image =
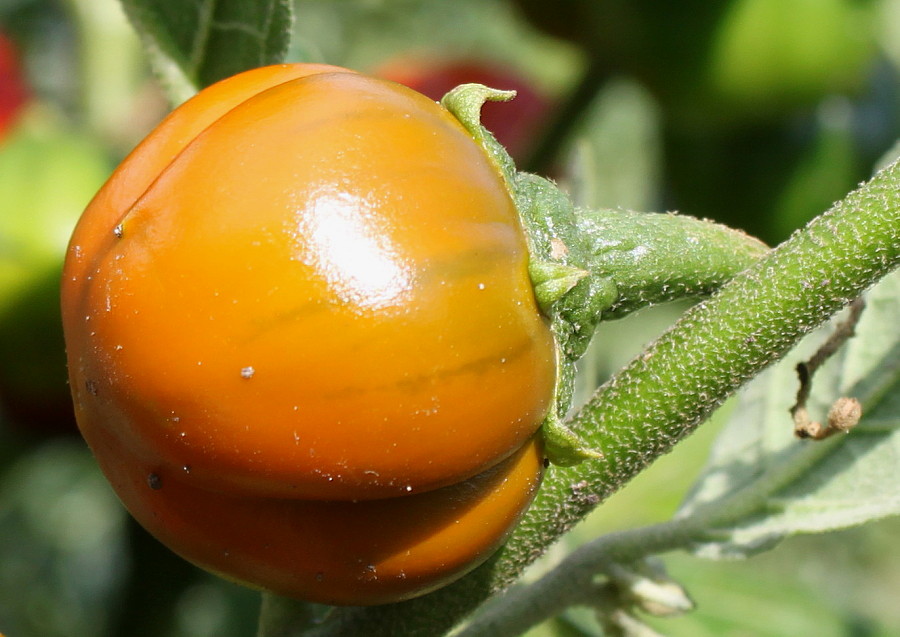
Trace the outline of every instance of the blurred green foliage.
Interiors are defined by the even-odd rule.
[[[322,61],[376,73],[387,64],[438,60],[488,64],[531,82],[553,107],[534,135],[536,152],[524,165],[553,175],[584,205],[679,211],[741,227],[769,242],[777,243],[863,179],[900,134],[900,0],[737,0],[659,4],[647,0],[295,0],[296,24],[288,60]],[[32,98],[0,143],[0,485],[0,632],[13,636],[243,636],[253,634],[259,595],[204,574],[172,555],[129,520],[98,473],[85,446],[73,434],[64,383],[56,296],[66,237],[78,214],[111,167],[166,113],[166,96],[150,73],[116,0],[0,0],[0,28],[18,48]],[[672,635],[894,635],[900,633],[900,615],[891,592],[900,590],[900,553],[894,548],[898,522],[886,521],[866,528],[789,541],[750,564],[709,563],[678,555],[667,561],[672,574],[687,585],[700,606],[692,615],[654,625]],[[669,518],[701,467],[719,417],[601,507],[557,551],[609,531]],[[658,308],[621,323],[605,324],[582,367],[582,396],[666,326],[682,308]],[[533,637],[598,633],[590,614],[574,611],[529,633]],[[534,572],[554,562],[552,552]]]
[[[0,335],[0,399],[12,417],[55,431],[73,430],[74,426],[66,379],[64,345],[60,328],[59,296],[62,255],[83,203],[87,202],[103,181],[110,168],[110,163],[104,152],[91,137],[65,130],[51,113],[32,104],[26,112],[19,114],[14,128],[3,141],[0,151],[0,207],[5,213],[0,219]]]

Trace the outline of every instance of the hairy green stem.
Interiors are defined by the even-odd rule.
[[[690,520],[674,520],[637,529],[608,534],[575,550],[550,572],[526,587],[509,591],[499,603],[459,633],[456,637],[484,637],[520,635],[538,623],[559,614],[570,607],[578,605],[597,606],[598,600],[584,593],[595,590],[594,578],[597,574],[607,572],[613,565],[630,563],[648,555],[662,553],[684,546],[699,534],[701,528],[692,517]]]
[[[622,210],[599,209],[595,210],[578,210],[577,225],[582,234],[591,238],[588,266],[593,274],[614,281],[617,297],[612,306],[602,312],[602,319],[618,318],[651,305],[688,298],[707,296],[732,279],[736,274],[752,265],[768,252],[767,246],[760,241],[738,230],[689,216],[670,213],[645,213]]]
[[[900,258],[900,168],[896,162],[721,289],[714,297],[692,309],[669,331],[605,385],[570,423],[604,454],[602,459],[570,468],[553,468],[549,473],[535,503],[506,546],[487,563],[456,584],[419,599],[382,607],[338,609],[317,628],[303,633],[311,635],[442,635],[492,594],[509,586],[524,569],[589,511],[688,434],[741,385],[782,356],[798,340],[898,265]]]

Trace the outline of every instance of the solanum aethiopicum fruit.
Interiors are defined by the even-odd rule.
[[[386,498],[423,492],[463,481],[493,466],[523,446],[539,426],[552,401],[555,372],[553,337],[536,307],[528,275],[526,241],[505,183],[482,149],[451,114],[432,101],[400,85],[327,66],[289,65],[254,70],[214,85],[178,109],[127,158],[87,209],[73,235],[64,274],[63,305],[72,392],[82,433],[93,447],[100,436],[114,436],[138,459],[164,473],[181,472],[185,485],[246,497],[346,500]]]
[[[368,605],[398,601],[429,592],[465,574],[485,560],[502,543],[532,499],[540,482],[543,457],[538,439],[532,440],[501,463],[466,481],[426,493],[382,500],[355,502],[328,502],[288,499],[250,498],[197,488],[185,482],[181,471],[164,471],[136,456],[119,438],[103,430],[94,441],[94,451],[113,486],[133,514],[155,536],[180,555],[206,569],[243,584],[310,601],[333,604]]]

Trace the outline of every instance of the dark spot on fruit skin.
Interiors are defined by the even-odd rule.
[[[159,475],[155,473],[149,473],[147,477],[147,482],[149,487],[154,490],[158,490],[162,488],[162,483],[161,479]]]

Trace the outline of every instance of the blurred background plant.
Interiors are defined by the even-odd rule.
[[[511,105],[491,104],[484,118],[524,168],[552,175],[583,205],[676,211],[716,219],[776,244],[863,180],[900,134],[900,0],[739,0],[658,4],[647,0],[295,0],[296,24],[289,59],[343,65],[405,83],[436,99],[457,83],[479,82],[520,92]],[[0,0],[0,632],[11,636],[236,636],[254,634],[259,595],[204,574],[162,549],[124,514],[77,435],[68,399],[57,304],[58,280],[67,237],[78,215],[116,163],[170,108],[116,0]],[[895,635],[900,633],[900,551],[896,551],[896,519],[834,534],[793,538],[751,563],[708,562],[677,555],[666,557],[670,573],[689,588],[699,607],[694,613],[653,625],[671,635]],[[727,409],[603,506],[545,558],[544,566],[591,537],[670,518],[698,474]],[[595,387],[683,311],[682,305],[651,309],[626,322],[605,324],[582,369],[582,387]],[[529,632],[530,637],[601,634],[592,613],[574,610]]]

